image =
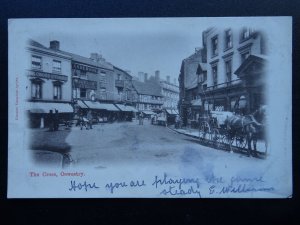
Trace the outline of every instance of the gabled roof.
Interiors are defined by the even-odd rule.
[[[241,75],[251,64],[256,63],[261,64],[265,64],[267,61],[267,57],[263,55],[258,55],[252,54],[250,55],[249,55],[234,73],[235,74],[238,76],[242,76]]]
[[[138,81],[132,80],[133,86],[139,95],[140,94],[147,95],[158,96],[162,97],[161,90],[161,88],[159,84],[152,82],[145,82],[145,83]]]

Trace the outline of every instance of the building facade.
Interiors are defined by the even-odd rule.
[[[200,108],[202,104],[200,97],[199,85],[200,79],[207,79],[206,68],[206,48],[204,47],[202,48],[196,48],[194,53],[190,56],[182,61],[181,68],[179,76],[179,87],[180,91],[179,100],[179,109],[184,125],[187,125],[188,123],[192,123],[192,121],[197,121],[200,115]]]
[[[170,82],[170,78],[171,77],[167,76],[167,80],[161,81],[160,82],[161,87],[162,89],[162,93],[164,100],[163,108],[166,109],[176,110],[176,112],[178,108],[179,94],[179,86],[178,86],[175,84]]]
[[[179,98],[180,114],[183,120],[184,125],[191,123],[191,124],[199,122],[199,116],[210,111],[230,111],[242,114],[249,114],[257,109],[262,105],[266,104],[265,91],[265,80],[267,73],[266,69],[267,59],[266,55],[267,51],[264,34],[260,31],[255,30],[247,27],[243,27],[239,29],[225,28],[227,29],[214,28],[210,28],[203,32],[202,36],[203,46],[201,49],[197,48],[195,53],[183,60],[178,80],[179,80],[180,97]]]
[[[246,27],[235,29],[230,28],[224,29],[211,28],[204,32],[206,37],[207,55],[207,79],[199,84],[199,89],[204,108],[204,110],[235,111],[244,114],[252,112],[260,105],[265,103],[263,78],[262,80],[260,75],[265,73],[264,71],[266,48],[264,35],[259,31]],[[251,83],[247,75],[241,75],[241,71],[245,72],[248,68],[248,74],[253,73],[261,74],[255,77],[251,75],[253,82]]]
[[[161,111],[162,110],[162,106],[164,102],[163,100],[163,96],[161,93],[161,89],[160,85],[154,82],[148,82],[132,81],[135,94],[135,102],[134,100],[135,107],[138,111],[143,112],[146,114],[153,112]]]
[[[31,39],[26,50],[30,60],[29,61],[27,76],[26,97],[28,101],[27,111],[29,120],[29,126],[34,127],[41,127],[48,126],[51,121],[50,114],[58,113],[61,120],[62,119],[68,119],[73,113],[73,109],[71,105],[72,101],[72,88],[71,65],[71,58],[69,55],[55,51],[59,47],[59,43],[55,41],[50,43],[50,47],[46,47]]]

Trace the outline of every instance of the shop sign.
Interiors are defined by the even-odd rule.
[[[55,74],[45,72],[37,71],[29,71],[28,76],[42,78],[55,80],[66,81],[68,80],[68,76]]]
[[[73,79],[73,86],[76,88],[78,88],[91,89],[96,90],[97,88],[97,82],[88,80],[77,79]]]
[[[93,73],[98,73],[98,69],[91,67],[79,64],[73,63],[72,66],[73,70],[74,69],[80,70]]]

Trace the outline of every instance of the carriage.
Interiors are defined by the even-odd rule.
[[[244,116],[234,114],[233,112],[223,111],[211,111],[203,115],[199,119],[199,139],[202,144],[207,145],[213,146],[214,148],[227,150],[234,151],[245,151],[249,154],[253,152],[255,155],[260,154],[267,154],[267,144],[264,125],[258,123],[255,118],[256,114],[262,111],[257,111],[252,114]]]

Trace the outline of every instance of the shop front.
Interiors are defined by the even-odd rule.
[[[26,110],[28,117],[29,121],[28,122],[29,127],[34,128],[40,128],[49,127],[49,125],[53,122],[53,118],[56,117],[59,121],[59,123],[64,123],[72,120],[74,115],[74,111],[72,106],[71,103],[51,102],[28,102],[27,108]]]

